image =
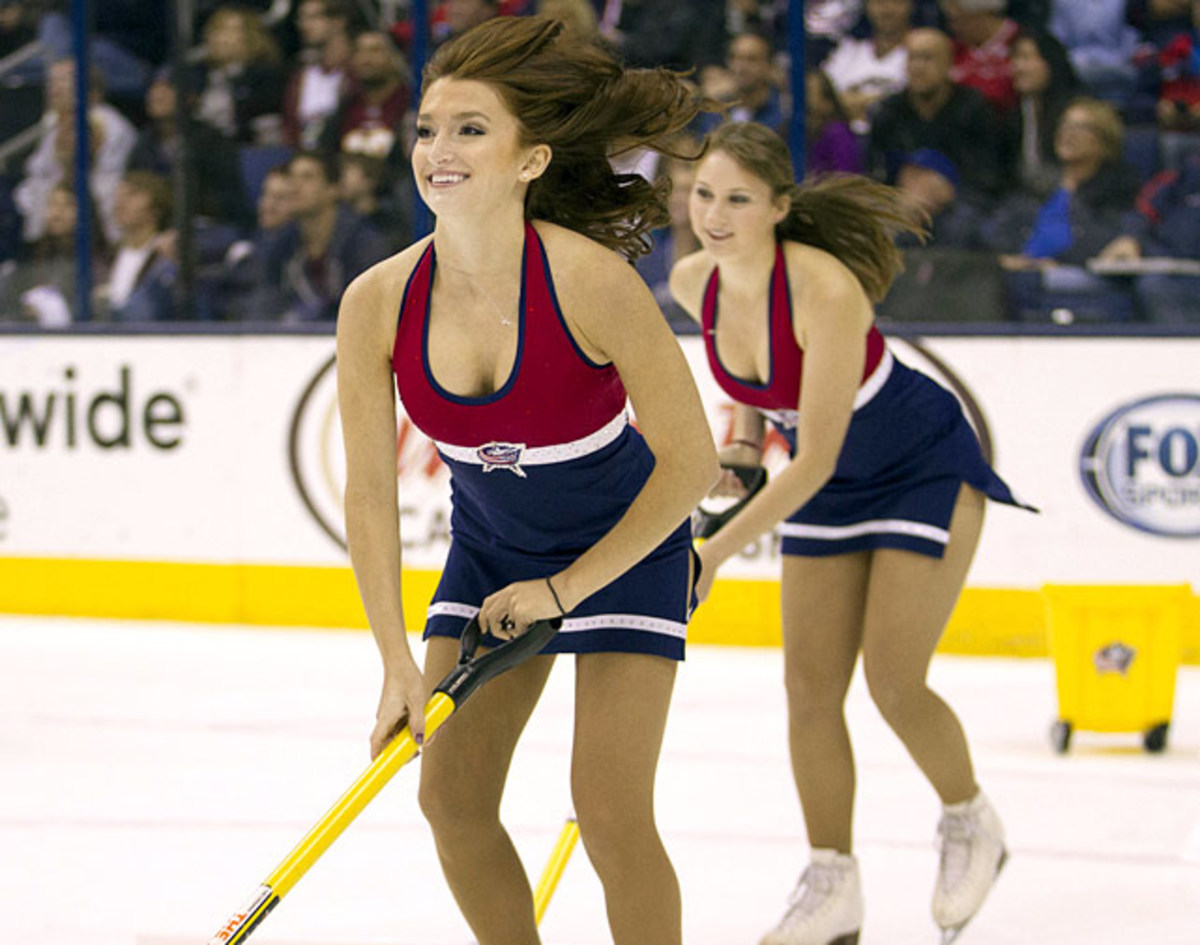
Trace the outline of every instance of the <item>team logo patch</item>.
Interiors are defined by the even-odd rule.
[[[1113,642],[1096,651],[1093,657],[1093,661],[1098,674],[1115,673],[1127,675],[1136,654],[1134,649],[1121,642]]]
[[[507,469],[522,478],[526,478],[526,474],[519,464],[522,453],[525,448],[525,444],[519,444],[496,442],[491,442],[477,449],[476,454],[483,466],[483,472],[488,473],[495,469]]]

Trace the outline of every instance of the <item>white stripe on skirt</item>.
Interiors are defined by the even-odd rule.
[[[948,530],[923,523],[900,519],[878,519],[841,526],[829,526],[787,522],[780,523],[779,532],[786,537],[803,538],[834,541],[859,537],[866,534],[888,533],[905,535],[929,540],[945,545],[949,540]]]
[[[644,631],[681,639],[686,639],[686,623],[636,614],[601,614],[582,617],[566,617],[559,633],[571,633],[615,629]],[[433,602],[428,608],[427,617],[448,616],[470,619],[478,615],[479,607],[449,601]]]

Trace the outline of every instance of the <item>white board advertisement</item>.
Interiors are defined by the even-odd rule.
[[[280,336],[0,336],[0,556],[322,565],[346,564],[341,496],[345,473],[337,411],[333,338]],[[1200,339],[1016,338],[956,337],[890,342],[898,358],[934,376],[958,395],[1000,473],[1041,515],[992,506],[970,580],[971,585],[1034,589],[1044,583],[1127,583],[1200,582]],[[444,557],[449,535],[448,477],[431,444],[401,416],[397,453],[406,566],[436,570]],[[728,437],[729,402],[711,380],[698,339],[683,342],[718,442]],[[769,578],[776,574],[777,544],[768,536],[728,566],[727,575]],[[776,468],[786,460],[781,441],[773,439],[766,461]]]

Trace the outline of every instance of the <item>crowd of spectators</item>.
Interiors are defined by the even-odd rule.
[[[90,170],[85,204],[75,189],[77,106],[71,29],[66,0],[0,0],[0,93],[36,87],[42,108],[24,150],[6,147],[19,130],[16,104],[0,113],[0,181],[0,321],[26,320],[57,328],[76,320],[76,225],[84,209],[92,222],[92,319],[113,321],[218,320],[331,321],[343,288],[363,269],[412,241],[421,221],[407,160],[413,125],[412,25],[405,4],[363,0],[195,0],[194,44],[182,69],[171,68],[168,23],[150,0],[108,0],[96,5],[86,109]],[[866,173],[904,189],[931,217],[929,240],[905,246],[908,268],[880,309],[886,319],[932,321],[989,319],[1200,322],[1200,0],[810,0],[805,4],[804,171]],[[707,114],[691,131],[697,140],[722,120],[755,120],[785,133],[796,104],[788,84],[787,0],[442,0],[430,3],[433,46],[492,16],[547,13],[636,66],[689,70],[710,97],[728,104],[725,114]],[[687,162],[642,154],[621,168],[672,181],[671,219],[638,267],[676,329],[689,330],[665,288],[671,263],[697,247],[688,225],[686,195],[695,169]],[[178,239],[174,203],[185,195],[189,239]],[[182,304],[178,278],[185,267],[193,276]]]

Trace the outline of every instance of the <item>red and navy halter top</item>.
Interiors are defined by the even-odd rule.
[[[599,430],[625,410],[626,392],[614,365],[593,363],[576,344],[561,314],[543,245],[533,226],[526,222],[517,349],[513,368],[506,382],[492,394],[478,397],[463,397],[443,389],[434,377],[427,357],[431,288],[437,259],[432,240],[411,275],[404,293],[393,351],[392,364],[400,397],[411,421],[435,442],[472,447],[501,442],[532,448],[555,446],[579,440]]]
[[[706,286],[702,310],[702,327],[708,361],[713,374],[720,387],[735,401],[764,410],[796,410],[799,400],[804,354],[795,339],[792,316],[791,300],[783,244],[777,243],[771,281],[769,311],[769,346],[770,368],[766,383],[749,381],[728,371],[722,363],[717,351],[715,334],[718,318],[719,267],[714,268]],[[872,326],[866,337],[866,352],[863,381],[871,376],[883,358],[886,350],[884,340],[876,327]]]

